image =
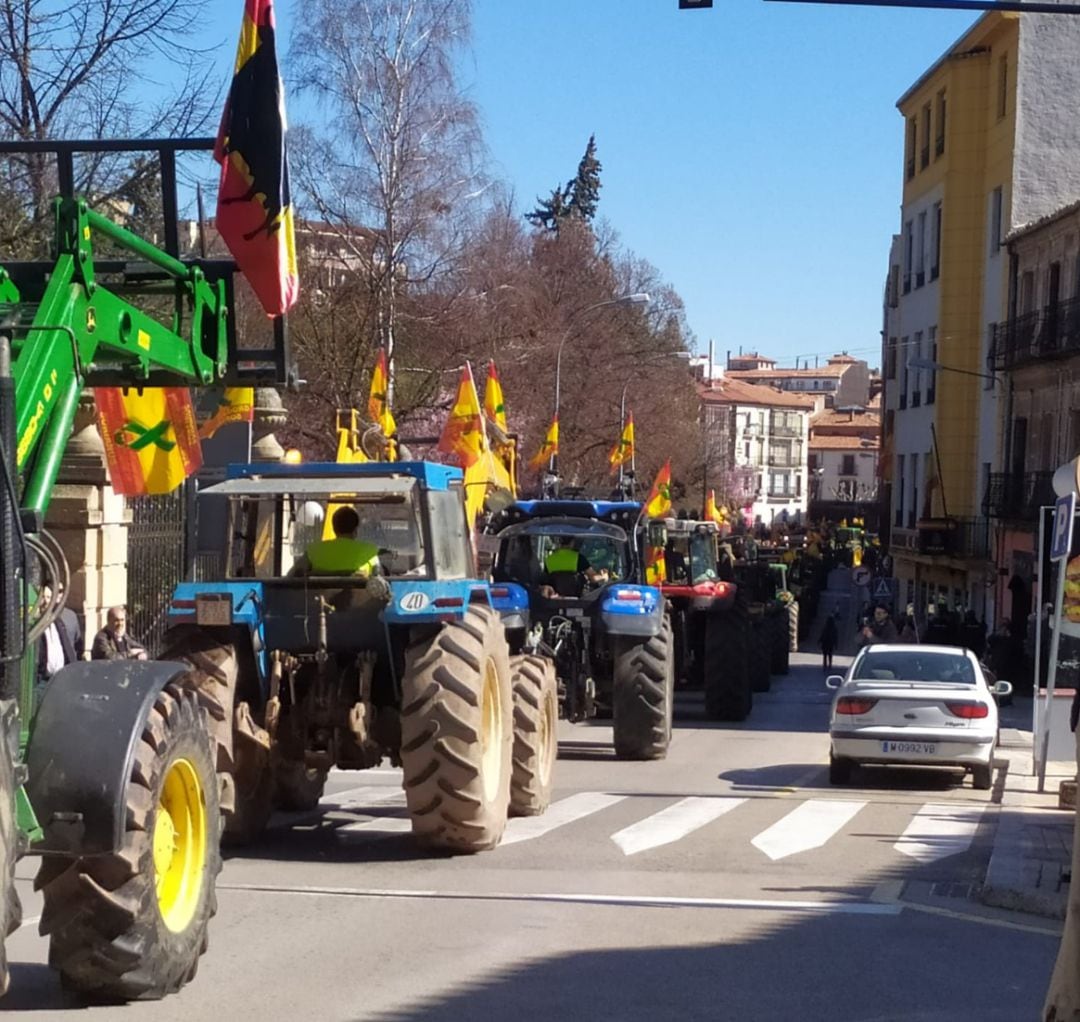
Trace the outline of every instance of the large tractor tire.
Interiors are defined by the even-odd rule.
[[[655,636],[643,642],[625,645],[615,656],[613,684],[613,729],[615,753],[619,759],[654,760],[666,757],[671,738],[674,690],[674,655],[670,617],[665,616],[661,631]]]
[[[751,712],[753,701],[753,690],[750,673],[750,648],[753,640],[752,627],[746,602],[738,595],[733,605],[726,611],[712,613],[704,620],[704,664],[706,713],[712,719],[731,722],[742,722]]]
[[[770,642],[770,673],[783,676],[789,674],[789,649],[788,616],[786,607],[777,607],[768,618]]]
[[[434,849],[470,853],[495,847],[502,838],[509,808],[513,735],[513,700],[508,649],[499,616],[487,606],[471,605],[462,619],[434,628],[417,628],[406,654],[402,681],[401,756],[407,802],[414,836],[423,844]]]
[[[15,815],[16,769],[15,760],[18,744],[18,722],[17,705],[13,700],[0,703],[0,997],[8,990],[9,980],[4,944],[6,937],[16,930],[21,922],[21,907],[14,883],[15,862],[18,856],[18,835]]]
[[[192,625],[183,625],[171,630],[167,637],[167,649],[160,659],[188,664],[189,674],[182,680],[197,693],[200,704],[206,709],[216,750],[215,759],[219,780],[219,797],[224,817],[222,841],[231,846],[243,846],[256,840],[264,830],[274,808],[275,785],[265,750],[250,748],[242,751],[236,748],[234,721],[239,668],[236,650],[233,644],[214,632]]]
[[[34,882],[44,901],[39,931],[50,936],[49,962],[66,986],[89,995],[111,999],[156,999],[175,991],[195,976],[200,955],[207,949],[209,921],[216,911],[215,879],[220,869],[218,780],[215,767],[216,750],[206,717],[193,692],[173,682],[158,694],[137,744],[125,793],[126,831],[120,851],[75,860],[46,857]]]
[[[308,767],[305,763],[295,760],[281,760],[275,764],[273,769],[274,789],[274,807],[287,811],[308,811],[317,807],[323,795],[328,774],[327,770]]]
[[[550,659],[534,655],[519,655],[511,658],[510,663],[513,698],[513,740],[510,814],[514,816],[534,816],[544,813],[550,804],[555,760],[557,756],[558,696],[554,664]]]

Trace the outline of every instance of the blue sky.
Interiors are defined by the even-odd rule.
[[[462,68],[462,84],[479,108],[493,171],[513,188],[522,211],[574,173],[589,135],[594,132],[603,169],[600,210],[628,248],[653,263],[682,296],[701,351],[714,338],[717,352],[758,349],[783,361],[846,349],[878,364],[882,288],[891,234],[897,227],[901,187],[902,124],[895,100],[973,21],[972,14],[779,3],[762,0],[716,0],[713,10],[678,11],[677,0],[474,0],[474,53]],[[225,38],[223,69],[231,58],[242,5],[238,1],[217,8],[207,35]],[[282,35],[287,38],[295,10],[279,0]]]

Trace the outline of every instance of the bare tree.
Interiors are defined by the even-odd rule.
[[[0,138],[15,141],[142,136],[180,136],[207,129],[222,92],[210,84],[210,64],[206,52],[191,45],[209,0],[0,0]],[[5,160],[0,182],[7,203],[23,205],[23,219],[39,225],[48,219],[50,201],[56,189],[55,170],[44,155]],[[79,189],[99,196],[125,188],[133,172],[130,163],[100,158],[87,160],[77,168]],[[180,84],[153,104],[146,103],[146,87],[163,64],[187,69]]]
[[[358,227],[370,228],[374,234],[372,249],[364,254],[378,313],[373,325],[393,367],[402,291],[431,286],[446,269],[473,212],[468,201],[484,191],[477,169],[480,141],[474,108],[458,91],[454,59],[471,37],[471,7],[468,0],[313,0],[305,5],[303,21],[291,51],[300,87],[318,100],[327,123],[309,129],[317,144],[297,148],[297,177],[306,199],[322,220],[338,229],[342,246],[352,246]],[[371,346],[372,337],[343,338],[343,342]]]

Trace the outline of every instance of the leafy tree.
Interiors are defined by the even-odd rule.
[[[564,221],[572,218],[590,225],[595,217],[599,200],[601,164],[596,156],[595,135],[591,135],[584,154],[579,164],[576,176],[563,187],[556,187],[548,199],[538,200],[538,207],[526,215],[526,219],[535,226],[557,233]]]

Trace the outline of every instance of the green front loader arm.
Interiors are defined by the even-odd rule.
[[[25,481],[22,508],[45,514],[89,367],[103,364],[121,370],[134,387],[147,380],[151,372],[163,370],[199,385],[211,384],[223,377],[227,367],[227,312],[224,281],[211,285],[199,267],[187,265],[88,208],[86,201],[60,198],[56,202],[56,261],[39,303],[23,303],[14,282],[0,269],[0,330],[11,336],[16,397],[17,466]],[[175,283],[178,312],[170,326],[164,325],[103,286],[95,279],[93,239],[98,234],[170,277]]]

